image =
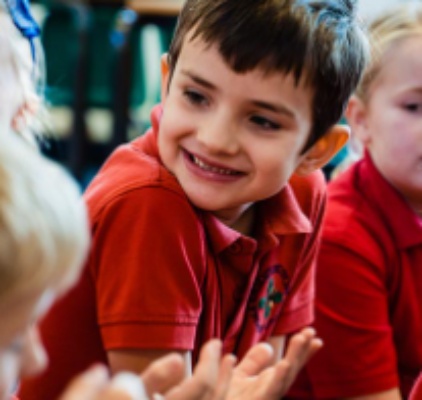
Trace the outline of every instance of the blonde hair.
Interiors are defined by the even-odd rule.
[[[11,294],[22,294],[37,290],[44,290],[52,286],[59,291],[65,289],[75,281],[79,275],[81,267],[87,253],[89,242],[89,231],[86,211],[77,186],[72,179],[60,166],[45,158],[20,138],[8,133],[0,137],[0,301]]]
[[[371,53],[370,62],[365,70],[359,85],[356,91],[356,95],[363,101],[367,101],[369,96],[372,85],[378,76],[389,54],[397,44],[403,40],[413,36],[422,34],[422,3],[418,2],[411,2],[393,7],[372,22],[369,28],[369,38]]]
[[[19,110],[26,105],[29,105],[35,109],[24,116],[25,124],[17,129],[16,133],[31,142],[35,143],[35,137],[41,132],[45,111],[42,100],[42,93],[44,85],[44,61],[42,48],[39,41],[34,41],[36,52],[36,59],[33,60],[29,41],[20,33],[13,23],[8,11],[3,0],[0,0],[0,85],[1,89],[0,108],[4,108],[1,122],[11,125],[14,117]]]

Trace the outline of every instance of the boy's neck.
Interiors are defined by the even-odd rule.
[[[217,217],[221,222],[240,233],[247,236],[253,236],[254,223],[255,219],[255,206],[251,205],[235,219],[228,220],[221,217]]]

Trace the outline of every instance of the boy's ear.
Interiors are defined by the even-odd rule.
[[[299,175],[306,175],[323,166],[331,160],[335,155],[347,142],[350,136],[350,128],[345,125],[335,125],[308,150],[303,156],[302,160],[294,172]]]
[[[162,55],[161,60],[161,101],[164,102],[166,98],[167,94],[168,88],[170,69],[168,59],[168,53],[166,53]]]
[[[369,132],[367,128],[367,107],[362,100],[355,96],[352,96],[349,101],[345,114],[348,122],[352,130],[354,136],[365,146],[369,145],[370,137]]]

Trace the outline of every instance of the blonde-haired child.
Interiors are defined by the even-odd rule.
[[[85,207],[81,201],[77,187],[60,168],[45,159],[20,139],[11,135],[6,139],[0,136],[0,313],[2,320],[0,331],[0,398],[4,399],[18,377],[31,375],[44,367],[46,358],[36,331],[35,321],[43,315],[54,299],[75,282],[79,275],[81,265],[88,249],[89,237]]]
[[[329,187],[329,198],[317,271],[316,328],[326,344],[307,369],[313,393],[308,393],[296,398],[316,399],[339,398],[396,400],[407,399],[422,366],[422,108],[422,4],[414,2],[398,6],[374,21],[369,31],[372,48],[372,59],[347,110],[347,118],[356,137],[363,144],[365,151],[363,158],[333,181]]]

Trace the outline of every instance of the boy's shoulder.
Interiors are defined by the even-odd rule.
[[[307,175],[292,175],[286,186],[279,193],[263,202],[263,207],[265,218],[270,220],[272,225],[279,233],[284,232],[291,232],[315,235],[320,231],[317,228],[320,224],[325,207],[326,199],[326,182],[323,173],[319,170]]]
[[[151,132],[145,135],[119,147],[111,155],[95,177],[84,193],[84,198],[87,203],[91,213],[95,210],[100,209],[114,200],[134,191],[138,191],[147,188],[155,188],[174,193],[178,196],[185,198],[186,196],[176,179],[160,162],[158,155],[153,147],[154,139]]]
[[[310,174],[302,176],[294,174],[289,181],[289,185],[293,191],[296,199],[304,211],[317,208],[325,204],[327,189],[326,181],[324,175],[320,169]]]

